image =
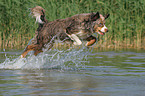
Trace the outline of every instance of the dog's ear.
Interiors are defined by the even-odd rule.
[[[46,22],[45,15],[45,10],[43,9],[42,8],[41,13],[42,11],[40,19],[44,22]]]
[[[42,15],[45,15],[45,10],[44,9],[40,10],[42,11]]]
[[[97,13],[92,15],[91,17],[91,21],[95,21],[100,18],[99,12],[97,12]]]
[[[103,17],[106,19],[111,15],[109,14],[107,14]]]

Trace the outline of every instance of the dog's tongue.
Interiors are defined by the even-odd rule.
[[[99,33],[99,34],[104,35],[106,33],[100,32]]]

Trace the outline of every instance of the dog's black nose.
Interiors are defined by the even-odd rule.
[[[106,29],[105,28],[105,32],[108,32],[110,30]]]

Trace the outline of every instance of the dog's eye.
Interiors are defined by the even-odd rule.
[[[103,26],[102,22],[101,24],[100,22],[99,26]]]

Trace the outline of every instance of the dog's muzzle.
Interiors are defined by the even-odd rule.
[[[106,35],[104,34],[108,32],[108,28],[104,25],[104,27],[100,28],[100,30],[98,32],[99,34],[104,35]]]

